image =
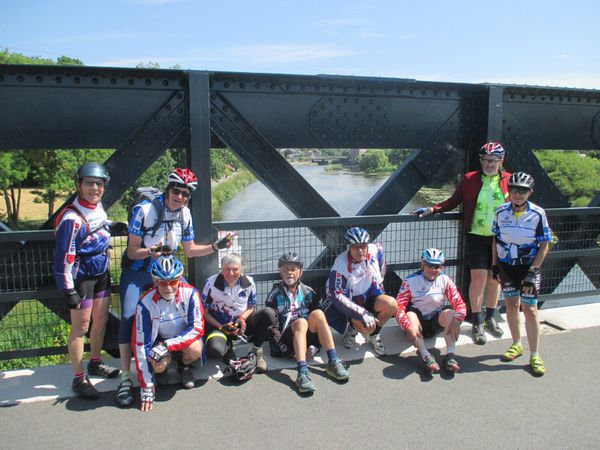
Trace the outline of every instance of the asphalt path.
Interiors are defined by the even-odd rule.
[[[528,368],[526,355],[511,363],[499,362],[499,356],[511,343],[506,339],[490,342],[484,346],[467,345],[459,348],[460,373],[427,376],[415,353],[354,361],[350,364],[351,380],[345,384],[338,384],[327,377],[322,366],[310,367],[318,390],[310,397],[301,397],[294,389],[295,371],[290,369],[270,371],[241,385],[235,385],[226,379],[198,381],[195,389],[187,390],[174,386],[160,387],[153,411],[142,414],[137,408],[119,409],[113,402],[113,393],[103,393],[100,401],[88,402],[76,398],[30,403],[0,408],[0,446],[6,449],[35,448],[193,448],[228,449],[238,447],[262,449],[289,448],[345,449],[426,448],[600,448],[600,420],[599,357],[600,327],[542,335],[542,354],[548,371],[543,378],[534,377]]]

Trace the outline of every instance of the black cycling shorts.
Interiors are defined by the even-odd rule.
[[[493,236],[484,236],[468,233],[466,239],[467,239],[466,244],[467,264],[471,270],[480,269],[490,270],[492,265],[492,254]]]

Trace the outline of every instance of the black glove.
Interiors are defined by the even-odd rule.
[[[537,267],[533,267],[529,269],[527,274],[524,279],[522,285],[524,288],[528,287],[532,288],[536,287],[536,283],[537,279],[540,269]]]
[[[216,251],[221,249],[225,249],[232,238],[231,235],[228,235],[218,240],[212,244],[213,249]]]
[[[78,293],[75,289],[69,289],[65,291],[66,303],[67,310],[68,309],[78,309],[79,306],[81,302],[81,298]]]
[[[111,227],[111,235],[114,236],[124,236],[128,235],[128,224],[123,222],[114,222]]]
[[[499,282],[500,282],[500,269],[498,265],[494,265],[491,267],[492,273],[492,275],[493,279]]]

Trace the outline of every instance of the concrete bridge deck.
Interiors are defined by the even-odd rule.
[[[457,351],[462,370],[459,374],[426,375],[419,360],[396,326],[385,326],[383,337],[389,356],[374,358],[366,344],[351,352],[342,348],[340,336],[336,337],[341,356],[351,364],[352,379],[346,384],[339,385],[328,379],[318,357],[310,364],[317,391],[312,397],[300,397],[294,389],[295,370],[293,360],[271,360],[271,370],[238,387],[226,379],[219,380],[220,372],[211,361],[196,371],[197,388],[187,391],[176,385],[160,388],[153,412],[144,415],[136,409],[118,409],[112,399],[119,380],[95,380],[103,393],[99,401],[87,402],[72,396],[70,389],[71,372],[68,365],[0,373],[1,424],[0,439],[3,448],[70,448],[99,445],[121,448],[163,448],[169,446],[184,448],[230,448],[237,445],[252,448],[310,447],[319,448],[507,448],[598,448],[600,444],[599,390],[597,373],[600,369],[600,303],[541,310],[541,319],[544,323],[540,350],[549,371],[542,379],[532,376],[527,367],[527,355],[512,363],[499,362],[499,355],[509,346],[508,330],[502,340],[491,339],[485,346],[474,346],[467,334],[470,326],[464,324]],[[430,340],[436,355],[444,348],[443,339]]]

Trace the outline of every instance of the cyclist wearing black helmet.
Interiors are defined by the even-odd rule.
[[[344,238],[348,248],[337,256],[330,272],[326,288],[327,296],[323,304],[329,324],[343,336],[344,346],[349,349],[354,347],[358,332],[362,333],[370,344],[377,355],[385,355],[385,349],[380,337],[380,331],[387,320],[395,315],[397,306],[395,299],[385,293],[383,284],[386,268],[383,247],[378,243],[371,243],[369,233],[361,227],[352,227],[346,231]]]
[[[85,375],[83,364],[84,342],[85,336],[92,322],[90,333],[90,361],[87,367],[88,375],[112,378],[118,375],[119,370],[103,363],[100,357],[110,303],[110,277],[108,272],[109,262],[108,254],[110,234],[108,220],[101,201],[105,187],[110,178],[107,169],[101,164],[93,162],[84,164],[78,168],[75,177],[77,195],[71,204],[67,205],[57,217],[55,229],[55,241],[54,274],[59,289],[64,292],[66,299],[66,307],[70,310],[71,328],[68,340],[68,350],[74,373],[72,388],[83,399],[94,399],[99,396],[98,392]]]
[[[530,353],[530,363],[533,373],[538,376],[544,375],[545,371],[544,363],[538,352],[539,342],[538,297],[541,281],[540,268],[548,252],[548,244],[551,239],[551,234],[545,212],[542,208],[528,201],[533,190],[534,180],[528,173],[518,172],[512,175],[509,182],[510,201],[497,208],[493,228],[495,236],[495,243],[493,255],[493,273],[501,283],[505,299],[507,320],[513,341],[512,346],[500,357],[504,361],[512,361],[523,354],[523,348],[521,342],[519,309],[521,305],[525,318],[525,325]]]
[[[152,410],[155,394],[155,385],[168,384],[168,367],[173,357],[178,360],[178,369],[181,374],[181,383],[184,388],[191,389],[196,385],[192,371],[192,364],[201,358],[203,349],[202,338],[204,331],[204,322],[200,297],[196,288],[182,280],[184,268],[182,264],[176,257],[163,255],[154,261],[151,270],[154,287],[143,295],[137,304],[134,324],[133,343],[136,364],[140,386],[140,409],[145,412]],[[128,389],[120,386],[117,394],[129,395]]]
[[[332,334],[323,311],[319,309],[318,300],[313,290],[300,281],[303,271],[303,263],[298,254],[293,252],[287,252],[278,259],[278,267],[282,281],[275,283],[266,300],[265,306],[277,311],[278,321],[278,327],[274,332],[271,341],[272,354],[276,356],[287,357],[295,356],[298,370],[296,384],[300,393],[309,394],[317,390],[311,379],[307,363],[308,358],[307,351],[308,346],[318,347],[323,346],[328,358],[326,373],[334,379],[340,381],[348,381],[349,373],[337,355]]]
[[[498,339],[503,333],[496,320],[496,309],[500,291],[500,286],[494,279],[491,272],[492,258],[493,235],[491,228],[496,207],[506,202],[508,195],[508,181],[511,174],[500,169],[505,155],[505,148],[499,142],[488,142],[481,147],[478,153],[481,166],[481,170],[466,173],[456,190],[450,198],[431,207],[418,208],[410,213],[425,217],[433,213],[439,213],[451,210],[462,204],[463,214],[463,225],[466,236],[467,247],[466,251],[467,263],[470,269],[469,300],[473,317],[472,340],[479,345],[484,345],[487,341],[484,329]],[[484,299],[486,304],[485,319],[483,311]]]

